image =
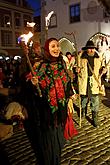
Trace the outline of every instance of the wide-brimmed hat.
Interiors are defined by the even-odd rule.
[[[82,50],[91,49],[95,49],[93,48],[97,49],[96,46],[95,46],[93,41],[92,40],[88,40],[90,41],[87,41],[86,46],[82,48]]]

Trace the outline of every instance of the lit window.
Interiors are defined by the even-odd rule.
[[[79,22],[80,20],[80,4],[74,4],[76,5],[71,5],[70,8],[70,23]]]

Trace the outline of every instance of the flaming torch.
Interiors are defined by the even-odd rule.
[[[48,14],[45,18],[45,22],[46,30],[46,40],[48,37],[48,27],[50,23],[50,19],[54,13],[54,11],[52,11],[49,13]]]
[[[24,42],[26,46],[29,40],[33,35],[33,34],[34,33],[30,32],[27,34],[23,34],[19,37],[18,38],[18,45],[20,42]]]
[[[27,45],[29,40],[33,35],[32,31],[31,33],[30,31],[28,34],[23,34],[19,37],[18,38],[18,43],[23,42],[24,42],[27,47]],[[27,60],[28,64],[30,68],[32,75],[36,77],[36,80],[37,78],[34,71],[31,63],[29,57],[28,52],[25,53]],[[38,83],[37,82],[36,86],[39,93],[39,96],[42,97],[41,91]],[[31,44],[32,44],[32,43],[31,42]]]

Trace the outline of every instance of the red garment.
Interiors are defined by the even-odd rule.
[[[74,126],[74,123],[72,118],[72,114],[69,114],[67,118],[67,120],[65,125],[64,134],[64,138],[67,140],[78,134],[78,132]]]

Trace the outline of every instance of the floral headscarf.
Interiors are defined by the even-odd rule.
[[[55,57],[51,56],[49,49],[49,44],[50,42],[56,40],[54,41],[59,41],[55,38],[50,38],[46,40],[44,47],[44,53],[45,51],[44,56],[44,60],[52,62],[56,61],[60,61],[58,60],[62,59],[62,58],[61,54],[59,57]]]

